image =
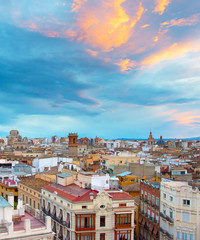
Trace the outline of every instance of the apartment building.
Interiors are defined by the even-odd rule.
[[[144,180],[140,182],[140,193],[141,191],[140,200],[140,213],[139,217],[140,233],[140,239],[147,240],[155,240],[159,239],[159,218],[160,214],[159,210],[160,202],[160,182],[150,182]]]
[[[34,215],[25,210],[25,206],[23,206],[20,198],[19,197],[16,211],[13,207],[14,203],[14,198],[13,193],[9,193],[8,201],[1,196],[0,197],[0,224],[1,222],[0,229],[0,239],[8,240],[12,239],[31,240],[49,240],[53,239],[54,235],[51,229],[51,221],[50,217],[42,218],[37,212]]]
[[[52,229],[56,234],[57,239],[74,240],[114,240],[134,240],[134,217],[135,203],[133,198],[127,193],[120,190],[101,189],[101,190],[92,189],[88,186],[91,184],[82,184],[79,179],[86,179],[86,174],[79,176],[78,180],[74,181],[74,176],[58,174],[57,177],[57,183],[53,183],[42,188],[42,210],[45,215],[51,216],[52,220]],[[102,177],[102,179],[98,176],[99,181],[107,181],[105,177]]]
[[[18,184],[18,196],[22,199],[23,203],[24,204],[28,204],[31,209],[33,210],[37,209],[40,210],[41,208],[41,188],[46,185],[50,183],[49,182],[38,178],[35,178],[35,176],[31,176],[29,177],[21,178],[21,180]]]
[[[187,183],[189,182],[182,182],[174,181],[164,180],[161,182],[160,213],[160,239],[165,240],[195,240],[200,239],[200,216],[199,218],[200,210],[200,193],[198,188],[194,188]]]

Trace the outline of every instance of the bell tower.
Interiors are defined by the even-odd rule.
[[[69,151],[69,156],[77,156],[78,154],[78,144],[77,140],[78,138],[78,134],[76,133],[69,133],[68,137],[69,141],[68,145]]]

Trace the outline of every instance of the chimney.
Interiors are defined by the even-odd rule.
[[[8,201],[14,208],[14,198],[13,193],[9,193],[8,197]]]

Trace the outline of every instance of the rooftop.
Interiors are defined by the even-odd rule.
[[[67,186],[64,186],[54,183],[42,187],[44,189],[53,193],[53,192],[57,192],[57,195],[66,199],[73,202],[86,201],[92,201],[90,198],[90,193],[93,193],[95,199],[96,195],[97,197],[98,191],[89,189],[86,189],[82,188],[75,184],[71,184]],[[127,193],[123,191],[113,190],[105,190],[113,200],[131,200],[134,198]]]
[[[30,219],[31,225],[31,229],[34,228],[40,228],[45,226],[45,223],[42,221],[36,218],[27,212],[25,212],[25,214],[21,219],[21,221],[14,222],[14,231],[21,230],[25,230],[25,221],[26,219]]]
[[[64,173],[57,174],[58,177],[63,178],[69,177],[73,176],[73,175],[66,172]]]
[[[12,207],[10,203],[1,196],[0,197],[0,208],[3,207],[1,208],[8,207]]]
[[[29,177],[21,178],[20,184],[22,184],[36,190],[40,192],[42,187],[48,184],[49,184],[49,182],[38,178],[35,178],[35,176],[31,176]]]

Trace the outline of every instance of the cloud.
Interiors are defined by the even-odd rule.
[[[191,26],[197,24],[200,20],[200,14],[193,14],[193,15],[187,18],[173,19],[172,20],[161,23],[162,26],[172,27],[173,26]]]
[[[192,112],[178,112],[180,113],[176,113],[172,115],[169,119],[171,121],[176,121],[177,123],[178,124],[190,126],[194,124],[200,124],[200,115],[196,115]]]
[[[156,0],[155,2],[156,4],[156,8],[155,6],[154,12],[158,12],[161,16],[163,14],[166,8],[170,3],[170,0]]]
[[[72,11],[74,12],[78,12],[82,5],[88,1],[86,0],[73,0],[72,7]]]
[[[92,49],[87,49],[86,52],[87,52],[92,56],[97,56],[98,55],[98,51],[90,50]]]
[[[95,47],[97,47],[105,51],[110,51],[114,48],[120,47],[121,45],[126,43],[129,39],[136,24],[142,16],[144,9],[141,2],[138,6],[133,16],[129,16],[125,11],[121,4],[127,0],[112,0],[108,2],[102,2],[100,6],[98,7],[85,6],[79,10],[78,22],[79,34],[78,40],[83,41]]]
[[[122,60],[118,63],[115,64],[119,66],[120,66],[122,72],[126,72],[132,70],[136,65],[135,61],[128,59],[120,59]]]
[[[142,64],[147,65],[154,65],[163,61],[178,58],[184,56],[188,53],[191,52],[195,52],[200,51],[200,45],[198,42],[194,42],[188,41],[190,42],[179,43],[175,43],[168,47],[158,52],[152,54],[146,58],[142,61]]]

